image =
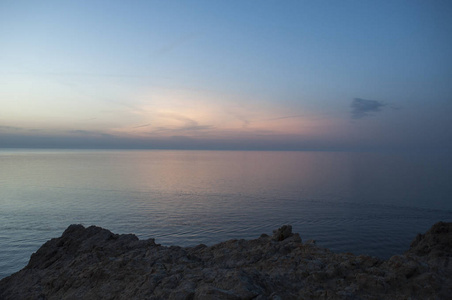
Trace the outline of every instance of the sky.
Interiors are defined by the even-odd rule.
[[[0,0],[0,148],[128,148],[282,150],[452,150],[452,1],[125,1],[40,1]]]

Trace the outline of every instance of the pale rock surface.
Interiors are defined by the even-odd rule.
[[[292,233],[291,225],[286,225],[275,231],[272,237],[264,234],[256,240],[231,240],[208,247],[202,244],[195,247],[166,247],[156,244],[154,239],[140,240],[134,235],[116,235],[105,229],[93,226],[86,228],[81,225],[70,225],[60,237],[46,242],[31,258],[28,265],[20,271],[0,281],[0,299],[449,299],[452,294],[452,223],[438,222],[424,235],[418,235],[406,254],[393,256],[387,261],[364,255],[357,256],[349,253],[334,253],[318,246],[312,241],[303,244],[299,235]]]

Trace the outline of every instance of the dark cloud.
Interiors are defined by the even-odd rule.
[[[381,111],[382,106],[383,107],[387,105],[386,104],[382,102],[375,100],[369,100],[358,98],[354,98],[351,104],[351,117],[354,119],[359,119],[368,116],[372,115],[374,113]]]

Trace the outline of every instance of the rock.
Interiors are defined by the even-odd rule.
[[[166,247],[156,244],[154,239],[140,240],[134,235],[119,235],[102,228],[94,226],[86,228],[81,225],[70,225],[60,237],[48,241],[34,254],[24,269],[0,281],[0,299],[207,299],[409,299],[447,299],[452,293],[452,265],[449,261],[452,253],[451,241],[452,223],[439,222],[424,234],[417,237],[405,254],[394,256],[386,261],[373,257],[348,253],[337,254],[316,245],[313,241],[302,244],[300,236],[292,233],[291,225],[285,225],[274,231],[272,238],[264,234],[253,240],[231,240],[211,246],[201,245],[194,247]]]
[[[415,239],[411,244],[408,252],[419,256],[442,257],[450,257],[452,253],[451,251],[452,247],[452,223],[438,222],[431,227],[425,234],[418,234]]]
[[[292,236],[292,226],[290,225],[283,225],[282,227],[278,229],[273,231],[273,235],[272,239],[276,241],[282,241],[287,238],[291,236]]]

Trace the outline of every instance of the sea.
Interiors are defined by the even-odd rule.
[[[8,276],[26,266],[31,255],[44,243],[52,238],[59,237],[70,224],[97,225],[108,229],[115,233],[134,233],[141,239],[155,238],[156,243],[164,245],[194,246],[201,243],[210,245],[230,239],[254,239],[265,233],[271,235],[273,230],[285,224],[291,224],[304,241],[311,239],[335,252],[347,252],[370,255],[385,259],[408,250],[417,233],[425,232],[437,221],[452,221],[452,159],[449,153],[416,153],[255,151],[115,150],[38,150],[0,149],[0,279]]]

